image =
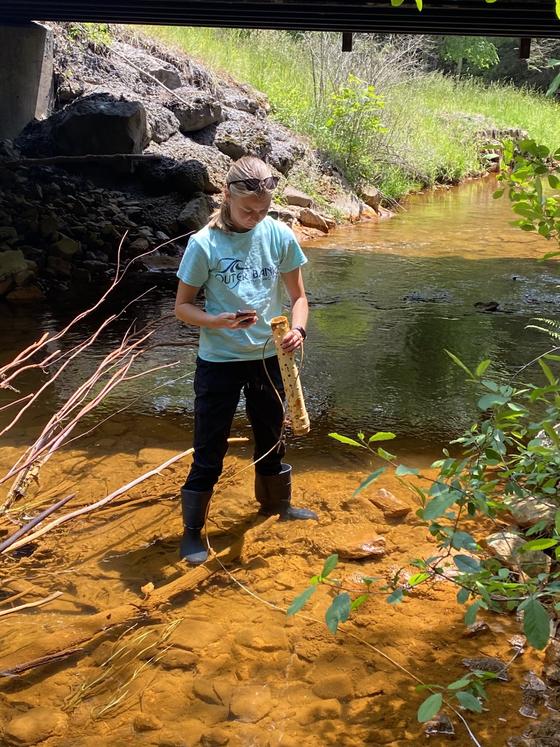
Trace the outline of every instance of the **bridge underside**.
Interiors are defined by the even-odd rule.
[[[0,24],[22,24],[31,20],[93,22],[247,28],[420,34],[471,35],[529,37],[560,37],[560,21],[556,18],[553,0],[501,0],[488,4],[482,0],[425,0],[422,13],[417,10],[414,0],[404,0],[403,6],[392,8],[389,0],[229,0],[3,0],[0,4]]]

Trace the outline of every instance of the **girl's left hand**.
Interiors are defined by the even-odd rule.
[[[300,348],[303,342],[303,337],[300,331],[296,329],[292,329],[286,334],[282,340],[281,345],[283,349],[287,352],[293,352],[299,348]]]

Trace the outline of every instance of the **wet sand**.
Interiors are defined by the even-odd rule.
[[[464,638],[463,608],[455,602],[456,587],[446,582],[423,587],[402,605],[388,606],[385,593],[374,594],[333,637],[322,621],[329,593],[321,587],[304,611],[322,620],[314,622],[269,607],[287,608],[344,538],[363,531],[384,536],[387,553],[379,559],[341,562],[333,576],[353,585],[361,575],[390,579],[401,568],[411,573],[410,560],[433,554],[434,546],[414,512],[415,498],[389,473],[355,499],[352,491],[371,470],[371,461],[334,442],[330,456],[294,461],[294,503],[316,509],[320,522],[277,523],[252,547],[244,563],[233,563],[227,570],[252,593],[245,592],[223,570],[164,610],[156,621],[115,629],[86,646],[81,654],[0,683],[0,718],[9,735],[9,720],[24,712],[40,722],[44,708],[57,715],[56,732],[40,744],[67,747],[140,744],[173,747],[181,745],[289,746],[417,745],[427,741],[415,712],[423,698],[410,677],[366,645],[371,644],[426,683],[448,683],[466,673],[462,658],[484,655],[509,660],[513,654],[506,640],[520,629],[513,618],[495,615],[487,619],[491,629],[476,638]],[[5,561],[3,574],[25,579],[48,591],[63,590],[63,596],[46,606],[2,618],[3,653],[19,651],[23,662],[28,641],[74,624],[86,615],[143,598],[147,583],[159,587],[185,571],[176,556],[181,524],[177,492],[189,464],[189,457],[136,488],[117,504],[68,524],[39,541],[31,556]],[[146,422],[110,422],[94,437],[60,453],[41,473],[41,495],[60,496],[79,486],[72,508],[97,499],[184,449],[191,436],[160,419],[148,431]],[[219,551],[257,521],[248,446],[230,447],[223,476],[211,505],[209,543]],[[465,716],[483,746],[505,745],[507,737],[522,731],[529,722],[518,715],[523,676],[530,668],[540,672],[540,654],[527,653],[510,668],[511,682],[489,685],[488,712]],[[383,486],[414,509],[403,519],[388,521],[368,498]],[[451,713],[459,746],[473,744],[456,717]],[[20,448],[3,448],[0,465],[6,468]],[[428,456],[410,454],[403,461],[426,467]],[[120,650],[122,657],[111,671],[103,662]],[[429,744],[446,744],[446,738],[432,737]],[[4,744],[16,744],[5,735]]]

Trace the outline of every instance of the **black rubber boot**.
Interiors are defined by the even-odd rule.
[[[212,491],[201,492],[181,488],[182,511],[184,530],[180,545],[180,558],[191,564],[200,564],[205,562],[208,557],[207,545],[202,541],[201,532],[204,526],[208,504],[212,495]]]
[[[317,514],[309,509],[291,506],[291,478],[292,466],[283,463],[281,471],[278,475],[267,475],[255,474],[255,496],[260,505],[259,513],[268,516],[279,514],[282,521],[295,520],[306,520],[311,519],[318,520]]]

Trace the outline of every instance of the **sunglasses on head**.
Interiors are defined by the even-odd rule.
[[[243,184],[248,191],[257,191],[263,188],[268,190],[272,190],[276,188],[280,178],[276,176],[270,176],[263,179],[250,178],[235,180],[228,183],[228,186],[235,184]]]

